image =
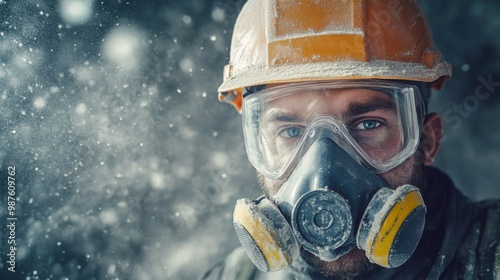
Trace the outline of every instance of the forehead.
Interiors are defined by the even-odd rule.
[[[354,104],[375,104],[381,101],[392,103],[392,98],[387,94],[378,90],[363,88],[344,88],[340,89],[303,89],[299,91],[291,89],[289,92],[285,93],[281,96],[277,96],[268,101],[265,112],[272,109],[279,109],[285,111],[290,111],[296,113],[317,113],[340,114],[344,113],[348,108]]]

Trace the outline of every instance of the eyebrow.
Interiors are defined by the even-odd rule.
[[[382,110],[391,113],[396,112],[394,103],[383,99],[375,98],[367,102],[359,103],[351,103],[348,107],[346,111],[342,115],[343,119],[347,119],[370,112]],[[296,123],[301,121],[301,119],[296,113],[290,112],[285,111],[277,109],[272,109],[264,114],[263,123],[278,122],[285,122]]]
[[[380,99],[373,99],[368,102],[360,103],[353,103],[349,105],[347,110],[342,114],[343,119],[348,119],[360,115],[370,112],[382,110],[390,113],[394,113],[396,111],[394,103],[386,100]]]
[[[276,122],[290,122],[294,123],[299,121],[300,118],[294,113],[290,113],[285,111],[274,109],[273,111],[273,109],[266,113],[264,115],[263,123]]]

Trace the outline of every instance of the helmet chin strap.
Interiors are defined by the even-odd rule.
[[[425,206],[419,191],[416,187],[406,185],[393,190],[380,178],[366,169],[348,155],[339,145],[329,138],[320,138],[310,147],[288,179],[277,193],[270,198],[262,197],[255,201],[244,199],[238,201],[234,213],[234,224],[238,237],[252,260],[258,268],[264,271],[274,271],[282,269],[289,265],[298,257],[300,246],[327,262],[335,260],[357,247],[364,250],[369,260],[385,267],[396,267],[406,262],[416,248],[424,227],[425,217]]]

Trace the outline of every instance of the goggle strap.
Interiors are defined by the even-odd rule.
[[[262,90],[265,89],[266,85],[257,85],[255,86],[247,87],[243,88],[243,98],[244,98],[252,94]]]

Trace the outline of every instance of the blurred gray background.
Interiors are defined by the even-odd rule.
[[[0,1],[0,198],[0,275],[0,279],[194,279],[216,261],[239,244],[232,230],[232,209],[237,198],[259,196],[255,173],[245,155],[239,115],[228,105],[218,103],[216,90],[222,79],[222,68],[227,63],[233,23],[244,2],[240,0],[188,1],[84,0],[36,1]],[[454,73],[442,92],[433,95],[431,109],[444,115],[445,137],[436,165],[448,172],[462,191],[475,200],[500,197],[500,121],[498,115],[500,103],[500,1],[421,1],[434,31],[435,41],[453,68]],[[18,245],[15,274],[7,270],[6,208],[7,170],[9,166],[16,166],[16,240]]]

